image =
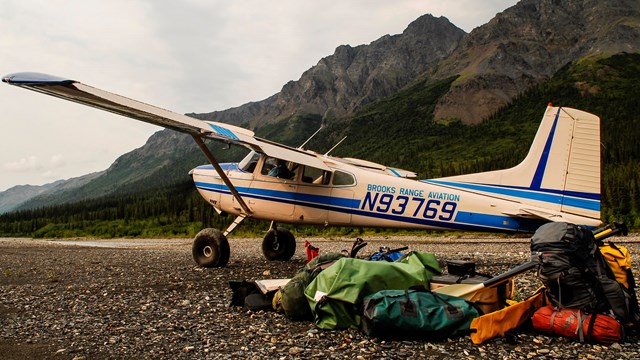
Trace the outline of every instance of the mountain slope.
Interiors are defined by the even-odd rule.
[[[487,24],[475,29],[461,41],[459,48],[439,66],[436,72],[430,75],[436,78],[446,78],[455,74],[461,75],[446,95],[439,101],[435,111],[435,118],[458,118],[467,123],[478,123],[514,98],[518,94],[544,81],[566,64],[586,56],[606,56],[622,52],[640,52],[640,3],[636,0],[524,0],[498,14]]]

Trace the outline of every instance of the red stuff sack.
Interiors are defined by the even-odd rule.
[[[582,342],[586,341],[604,343],[609,344],[619,342],[624,339],[624,330],[621,324],[614,317],[604,314],[586,314],[578,309],[563,308],[557,311],[551,304],[538,309],[534,314],[532,318],[533,327],[537,331],[552,335],[557,335],[569,338],[578,338]]]
[[[307,263],[308,263],[313,259],[318,256],[319,256],[319,248],[313,246],[309,241],[305,241],[304,246],[305,246],[305,250],[307,257]]]

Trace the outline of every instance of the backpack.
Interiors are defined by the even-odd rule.
[[[314,278],[323,270],[331,265],[337,260],[346,256],[340,253],[328,253],[315,257],[299,270],[293,278],[284,286],[280,290],[279,299],[286,316],[290,319],[295,320],[313,320],[313,315],[305,294],[305,289]]]
[[[534,234],[531,240],[532,257],[538,257],[540,261],[538,274],[547,290],[547,296],[554,307],[558,309],[568,308],[577,309],[589,314],[603,314],[610,313],[623,324],[633,321],[637,318],[637,301],[634,293],[629,292],[625,286],[618,282],[608,262],[599,249],[598,242],[590,230],[577,225],[561,222],[552,222],[541,226]]]
[[[602,255],[605,259],[610,267],[615,277],[616,281],[625,286],[625,288],[630,289],[635,288],[635,283],[631,269],[631,258],[628,249],[622,246],[618,246],[611,242],[607,242],[599,246],[599,249]]]
[[[609,241],[605,243],[596,239],[598,246],[596,253],[596,260],[606,272],[607,276],[602,285],[609,284],[615,294],[618,292],[618,287],[622,290],[623,298],[619,300],[618,306],[627,308],[627,315],[626,319],[621,319],[624,325],[632,325],[637,326],[640,322],[640,311],[635,291],[636,287],[634,278],[631,267],[631,257],[627,248],[615,244]],[[617,287],[609,283],[616,283]],[[610,306],[615,306],[612,302]]]

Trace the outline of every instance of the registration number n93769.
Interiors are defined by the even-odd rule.
[[[422,197],[416,197],[404,195],[396,195],[387,193],[367,192],[361,204],[360,210],[373,211],[381,213],[389,213],[400,216],[420,217],[426,219],[435,219],[443,221],[451,221],[457,207],[457,202],[448,201],[444,201],[437,199],[426,199]]]

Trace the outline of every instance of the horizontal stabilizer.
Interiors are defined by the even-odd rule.
[[[509,212],[505,211],[503,214],[511,216],[527,218],[532,218],[532,217],[550,221],[562,221],[562,215],[558,214],[551,213],[536,209],[528,209],[522,208],[515,212]]]

